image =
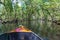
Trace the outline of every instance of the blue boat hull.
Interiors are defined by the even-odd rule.
[[[13,32],[11,33],[7,33],[0,35],[0,40],[43,40],[31,32]]]

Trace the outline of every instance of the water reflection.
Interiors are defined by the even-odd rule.
[[[60,25],[57,25],[51,22],[46,21],[42,21],[38,20],[39,21],[29,21],[31,22],[30,26],[31,24],[30,29],[36,33],[41,36],[48,37],[52,37],[53,39],[53,36],[55,40],[55,38],[54,36],[57,36],[54,34],[58,34],[57,33],[60,29],[59,30],[60,26]],[[23,21],[25,22],[19,22],[18,24],[14,23],[8,24],[10,23],[5,24],[1,24],[0,22],[0,34],[5,32],[9,32],[9,31],[18,27],[18,25],[22,25],[29,27],[28,26],[28,25],[27,21]],[[21,24],[21,23],[22,23],[23,24]]]

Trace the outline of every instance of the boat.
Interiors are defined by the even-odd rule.
[[[23,26],[20,27],[15,29],[7,33],[5,33],[1,35],[0,36],[0,40],[44,40],[36,34],[30,30],[26,28]]]

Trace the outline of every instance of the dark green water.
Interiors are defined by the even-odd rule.
[[[57,33],[60,33],[59,30],[60,32],[60,25],[54,24],[56,23],[49,22],[45,21],[47,22],[43,21],[31,21],[30,27],[29,28],[27,24],[29,24],[25,21],[26,22],[19,22],[18,24],[16,23],[10,23],[4,24],[0,23],[0,35],[3,33],[8,32],[16,28],[18,28],[19,25],[23,25],[26,26],[31,30],[41,36],[47,37],[51,37],[52,36],[54,40],[55,40],[57,40],[58,38],[56,35]],[[56,36],[56,39],[55,39],[55,35]]]

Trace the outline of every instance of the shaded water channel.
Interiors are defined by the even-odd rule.
[[[0,23],[0,35],[6,32],[8,32],[16,28],[20,25],[22,25],[29,27],[28,28],[30,28],[30,30],[31,30],[36,33],[40,36],[48,38],[51,40],[60,40],[60,35],[59,37],[60,33],[60,25],[58,25],[54,23],[46,21],[42,21],[38,20],[39,21],[29,21],[31,22],[30,27],[27,26],[29,25],[28,24],[27,21],[22,22],[18,22],[18,24],[16,23],[8,23],[4,24]]]

